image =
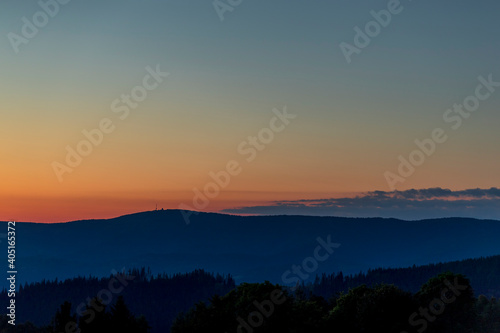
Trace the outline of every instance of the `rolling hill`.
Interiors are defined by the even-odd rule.
[[[236,282],[258,282],[266,280],[276,283],[284,283],[283,274],[288,272],[287,277],[297,276],[306,281],[318,274],[343,271],[346,275],[381,267],[404,267],[495,255],[500,253],[498,238],[500,231],[500,221],[463,218],[453,218],[413,221],[377,218],[351,218],[296,216],[239,216],[209,213],[199,213],[191,216],[191,224],[186,224],[180,210],[160,210],[133,214],[105,220],[90,220],[51,224],[27,223],[18,223],[16,236],[18,279],[20,283],[50,279],[62,279],[85,275],[106,276],[123,268],[150,267],[153,272],[171,273],[188,272],[199,269],[233,275]],[[313,261],[319,238],[326,242],[329,238],[334,243],[340,244],[325,261]],[[293,265],[302,267],[301,274],[295,273]]]

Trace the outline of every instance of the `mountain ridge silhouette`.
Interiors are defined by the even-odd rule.
[[[179,273],[199,269],[233,275],[237,282],[257,282],[267,280],[276,283],[282,283],[282,275],[294,265],[301,265],[304,259],[312,256],[318,244],[317,237],[325,239],[330,235],[333,242],[341,244],[326,261],[318,263],[318,268],[309,275],[342,271],[347,274],[383,267],[394,268],[466,259],[500,254],[500,245],[495,238],[500,232],[500,221],[465,218],[451,218],[410,221],[387,218],[358,218],[302,216],[242,216],[214,213],[193,213],[190,218],[190,224],[186,224],[180,210],[157,210],[130,214],[108,219],[98,219],[46,224],[25,222],[16,224],[16,241],[18,277],[21,283],[56,278],[63,279],[81,275],[108,276],[111,271],[139,267],[150,267],[153,272]],[[0,246],[8,246],[4,241]]]

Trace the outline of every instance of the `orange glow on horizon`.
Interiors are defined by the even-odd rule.
[[[66,222],[89,219],[106,219],[144,211],[151,211],[155,209],[157,204],[158,209],[178,209],[181,204],[189,210],[208,212],[219,212],[224,209],[255,205],[266,205],[279,200],[289,200],[321,198],[339,196],[341,194],[328,193],[320,194],[316,193],[303,195],[288,193],[266,192],[226,192],[221,192],[219,196],[209,201],[205,208],[201,209],[193,204],[194,192],[179,192],[171,193],[169,198],[165,197],[156,199],[152,195],[145,197],[130,197],[130,198],[115,196],[87,197],[66,197],[62,198],[52,197],[37,197],[23,198],[15,197],[1,198],[0,203],[1,221],[13,220],[21,222],[34,222],[47,223]]]

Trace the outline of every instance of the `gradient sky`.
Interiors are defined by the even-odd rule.
[[[373,191],[390,191],[383,173],[397,171],[399,154],[407,157],[416,148],[414,140],[428,138],[435,127],[444,128],[449,137],[404,183],[397,184],[397,190],[440,188],[456,191],[477,188],[487,189],[500,185],[498,142],[500,138],[500,87],[456,131],[443,121],[445,111],[474,93],[480,75],[500,81],[499,1],[401,1],[402,9],[348,65],[338,44],[345,42],[353,44],[355,26],[363,27],[373,19],[369,11],[386,9],[389,1],[265,1],[245,0],[220,20],[211,1],[73,0],[59,8],[59,12],[15,53],[8,33],[22,34],[23,16],[30,21],[41,8],[37,1],[3,0],[0,9],[1,94],[0,151],[0,219],[49,222],[114,216],[158,207],[177,208],[180,202],[193,207],[193,188],[202,189],[210,181],[209,172],[223,170],[230,159],[240,162],[241,173],[231,178],[230,184],[201,210],[211,211],[261,205],[275,201],[347,197]],[[74,148],[84,137],[81,130],[96,128],[103,117],[111,119],[116,128],[60,183],[51,164],[55,161],[64,163],[67,145]],[[113,101],[143,82],[147,66],[156,67],[171,74],[122,120],[110,109]],[[297,117],[249,162],[237,150],[238,145],[268,126],[275,109],[284,109]]]

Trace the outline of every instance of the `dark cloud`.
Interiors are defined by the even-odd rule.
[[[495,219],[500,219],[500,189],[496,188],[484,189],[469,189],[458,191],[440,188],[430,188],[428,189],[412,189],[404,191],[379,191],[367,192],[354,197],[298,200],[273,202],[265,206],[249,206],[223,210],[223,212],[237,214],[278,215],[276,214],[295,215],[343,216],[362,217],[391,217],[411,220],[428,218],[449,217],[469,217]]]

